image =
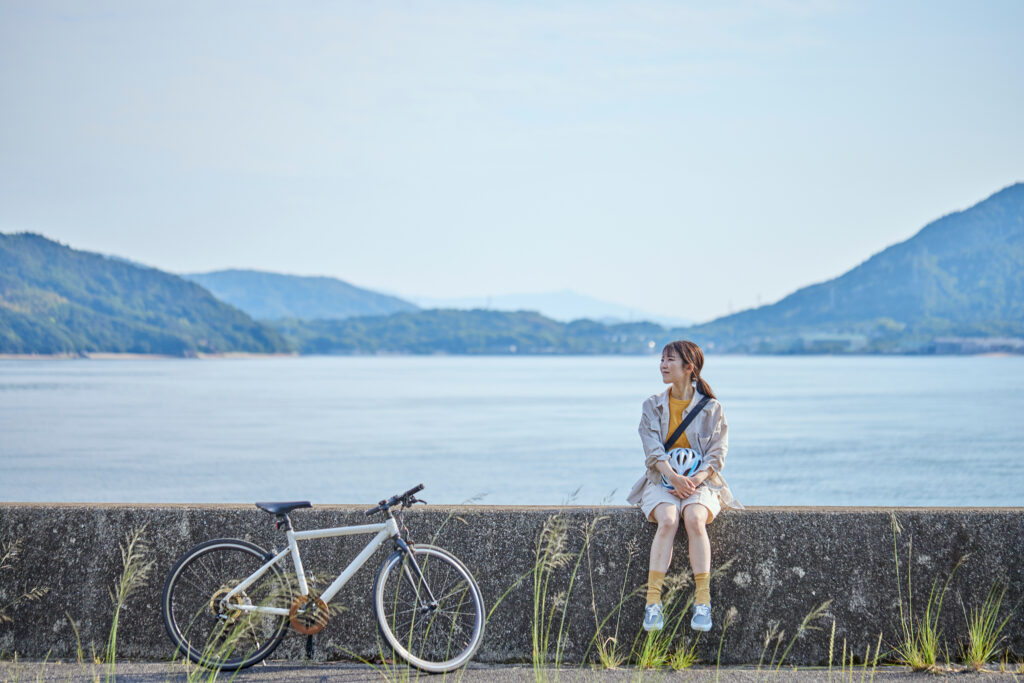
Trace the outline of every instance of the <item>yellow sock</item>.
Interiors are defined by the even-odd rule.
[[[649,576],[647,592],[647,605],[649,605],[661,602],[661,591],[665,576],[665,572],[649,571]]]
[[[695,585],[695,593],[694,604],[703,604],[710,605],[710,589],[709,585],[710,577],[710,573],[707,572],[694,575]]]

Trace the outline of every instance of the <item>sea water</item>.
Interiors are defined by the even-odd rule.
[[[202,360],[84,360],[0,361],[0,501],[237,502],[306,499],[319,503],[371,503],[420,483],[427,485],[422,497],[432,503],[537,504],[620,504],[644,467],[637,431],[641,402],[663,389],[656,357],[427,357],[316,357]],[[736,497],[746,505],[963,506],[1024,506],[1024,357],[821,357],[709,356],[703,374],[721,400],[729,423],[729,449],[724,473]]]

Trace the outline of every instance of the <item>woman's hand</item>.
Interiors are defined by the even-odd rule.
[[[693,494],[696,490],[697,486],[696,482],[689,478],[674,472],[667,476],[674,488],[669,492],[678,497],[684,499]]]

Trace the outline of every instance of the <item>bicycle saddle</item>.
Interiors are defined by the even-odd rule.
[[[269,513],[277,515],[284,515],[296,509],[311,508],[312,504],[308,501],[296,501],[294,502],[260,502],[254,503],[257,507]]]

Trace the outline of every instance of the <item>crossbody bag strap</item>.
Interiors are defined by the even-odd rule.
[[[685,429],[701,411],[710,400],[710,396],[704,396],[693,409],[685,417],[681,423],[668,439],[665,443],[664,447],[667,453],[671,448],[683,433]]]

